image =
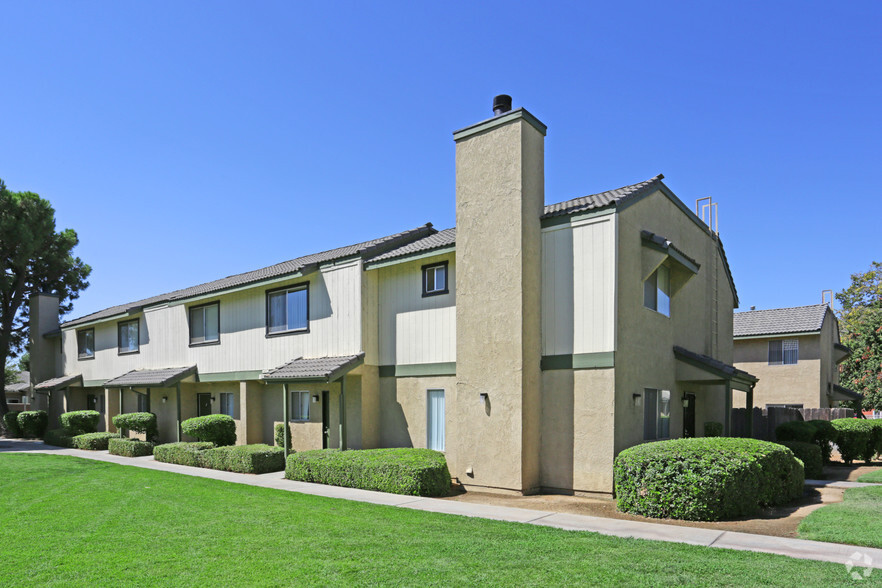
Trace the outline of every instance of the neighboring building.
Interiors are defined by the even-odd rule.
[[[838,364],[848,357],[852,351],[840,343],[839,325],[836,316],[826,303],[809,306],[740,312],[734,314],[735,365],[756,375],[760,380],[755,389],[754,407],[784,406],[798,408],[833,408],[838,401],[850,401],[862,398],[860,394],[840,386]]]
[[[705,421],[729,422],[732,388],[749,391],[757,380],[732,366],[732,312],[738,299],[720,239],[665,186],[661,175],[635,185],[544,206],[544,125],[524,109],[510,110],[510,99],[493,118],[453,133],[456,144],[456,228],[438,232],[429,224],[391,236],[322,253],[91,314],[62,324],[60,352],[55,325],[39,320],[52,315],[50,296],[33,298],[31,318],[48,337],[34,337],[30,354],[45,357],[37,389],[51,394],[52,412],[92,407],[104,413],[107,428],[119,411],[151,410],[158,415],[162,441],[176,440],[181,419],[220,411],[237,421],[239,443],[272,442],[274,424],[283,419],[283,398],[287,398],[294,448],[431,447],[445,452],[452,475],[467,487],[518,491],[613,492],[613,459],[619,451],[647,440],[702,434]]]
[[[7,403],[10,411],[23,411],[30,410],[31,398],[32,391],[31,390],[30,373],[26,371],[17,372],[17,382],[5,386],[5,391],[7,399]]]

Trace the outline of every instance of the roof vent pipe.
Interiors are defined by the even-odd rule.
[[[512,107],[512,98],[508,95],[502,94],[494,97],[493,104],[493,108],[494,116],[498,116],[505,113],[510,111]]]

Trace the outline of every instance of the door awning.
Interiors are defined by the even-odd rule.
[[[848,401],[863,400],[864,396],[861,394],[844,387],[837,384],[832,384],[832,391],[830,395],[831,400],[840,401]]]
[[[317,358],[297,358],[279,367],[264,371],[259,378],[267,382],[308,381],[332,382],[340,378],[363,363],[364,359],[364,353],[354,355]]]
[[[729,382],[733,389],[750,392],[758,381],[758,378],[742,370],[709,356],[690,351],[682,347],[673,346],[675,357],[680,363],[677,368],[677,380],[681,381],[711,384],[717,384]]]
[[[163,388],[170,387],[190,377],[197,378],[197,366],[134,370],[107,381],[103,384],[103,388],[121,388],[140,387]]]
[[[58,390],[72,386],[82,386],[83,379],[81,374],[80,374],[62,376],[41,382],[35,385],[35,391],[42,392],[54,392]]]

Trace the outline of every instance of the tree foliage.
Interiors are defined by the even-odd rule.
[[[882,262],[873,262],[868,272],[853,274],[851,286],[835,295],[841,307],[838,312],[841,332],[841,342],[852,350],[852,355],[840,364],[840,379],[843,386],[864,394],[863,409],[882,409]]]
[[[90,267],[71,253],[78,242],[77,233],[71,229],[56,231],[54,210],[49,202],[35,193],[9,191],[0,179],[0,262],[2,266],[0,274],[0,354],[5,362],[22,350],[28,336],[28,300],[31,295],[47,291],[60,297],[60,314],[69,313],[73,301],[88,284],[87,279],[91,271]],[[0,388],[0,416],[8,411],[4,384]]]

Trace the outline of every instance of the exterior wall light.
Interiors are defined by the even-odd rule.
[[[313,395],[312,396],[312,403],[318,403],[319,401],[319,395],[315,394]]]
[[[479,394],[479,397],[482,405],[484,406],[488,403],[489,397],[488,393],[484,392]]]
[[[168,397],[167,395],[162,397],[162,403],[166,403],[168,399]]]
[[[688,397],[684,395],[682,399],[682,404],[684,408],[688,408],[689,406],[689,399]]]
[[[639,408],[642,404],[642,394],[640,393],[633,393],[632,398],[633,396],[633,400],[634,406]]]

